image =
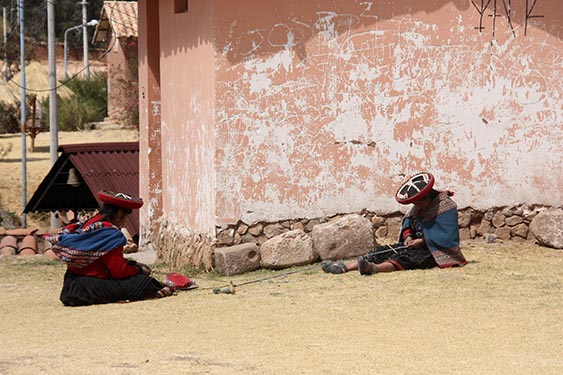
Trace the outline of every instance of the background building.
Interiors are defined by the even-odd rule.
[[[92,43],[103,43],[107,51],[106,57],[107,63],[108,87],[108,119],[112,122],[125,123],[130,125],[131,119],[136,120],[137,116],[138,101],[136,96],[138,85],[137,27],[137,1],[104,1],[100,14],[100,18],[93,37]]]

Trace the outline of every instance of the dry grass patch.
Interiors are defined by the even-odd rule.
[[[0,260],[0,343],[0,374],[178,374],[183,373],[232,374],[563,374],[563,275],[563,252],[530,245],[479,244],[465,244],[464,251],[471,264],[459,269],[409,271],[363,277],[356,273],[329,275],[307,267],[283,271],[259,271],[230,278],[222,278],[214,274],[197,274],[201,288],[162,300],[76,308],[63,307],[57,299],[65,267],[57,263],[35,259],[7,258]],[[239,284],[259,279],[267,279],[239,287],[235,295],[213,294],[211,289],[231,282]],[[162,265],[156,272],[168,271]]]

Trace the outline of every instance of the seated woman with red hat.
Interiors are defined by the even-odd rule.
[[[128,215],[143,205],[143,200],[125,194],[103,191],[98,193],[98,197],[103,203],[98,214],[87,220],[67,225],[57,235],[44,235],[45,239],[53,244],[52,249],[67,266],[60,298],[63,304],[69,306],[78,306],[140,300],[170,296],[175,293],[175,289],[149,276],[151,272],[149,267],[141,263],[124,259],[123,248],[127,241],[120,229],[124,224]]]
[[[324,261],[321,266],[325,272],[338,274],[357,269],[363,275],[368,275],[380,272],[391,272],[399,270],[418,269],[424,269],[438,267],[442,268],[465,265],[467,262],[459,247],[459,231],[457,205],[450,197],[453,193],[446,191],[438,191],[432,188],[435,180],[433,175],[429,173],[418,173],[405,182],[398,190],[394,198],[401,204],[414,204],[404,216],[398,242],[397,244],[378,247],[371,252],[348,263],[341,261],[334,263],[330,261]]]

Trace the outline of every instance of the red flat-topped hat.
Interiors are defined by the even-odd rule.
[[[104,203],[123,208],[132,209],[137,209],[141,207],[144,203],[141,198],[136,198],[126,194],[122,193],[118,193],[107,191],[99,191],[98,194],[98,198]]]
[[[426,196],[432,189],[435,181],[434,176],[430,173],[425,172],[421,172],[414,175],[407,180],[397,191],[395,197],[397,201],[401,204],[409,204],[419,200]]]

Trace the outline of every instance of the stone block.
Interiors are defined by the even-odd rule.
[[[563,210],[559,209],[555,209],[551,210],[548,210],[538,213],[531,222],[529,228],[540,245],[558,249],[563,249],[563,231],[561,231],[561,224],[563,221]]]
[[[229,246],[233,244],[234,242],[235,229],[231,228],[229,228],[219,232],[217,235],[217,242],[219,246],[223,245],[224,246]]]
[[[157,251],[157,257],[159,262],[166,263],[172,267],[178,267],[188,265],[204,269],[209,272],[213,267],[213,263],[214,259],[213,255],[216,244],[216,238],[208,233],[198,233],[187,227],[170,222],[166,217],[162,217],[155,222],[160,228],[150,245]],[[144,252],[143,249],[140,253]]]
[[[523,223],[520,223],[511,228],[511,233],[513,236],[520,237],[525,239],[528,237],[529,229],[527,225]]]
[[[492,224],[495,228],[499,228],[505,225],[505,216],[501,211],[497,211],[494,215],[492,219]]]
[[[513,213],[511,209],[507,208],[503,208],[501,212],[502,212],[502,213],[505,217],[509,217],[513,216],[514,213]]]
[[[374,227],[374,228],[378,228],[382,226],[385,222],[385,218],[376,215],[375,214],[371,220]]]
[[[490,234],[494,233],[494,228],[488,220],[483,219],[480,225],[476,230],[476,233],[479,235],[483,236],[486,234]]]
[[[314,249],[322,259],[346,259],[365,254],[374,248],[374,242],[373,227],[371,221],[357,214],[353,214],[337,218],[329,222],[317,225],[313,228],[312,235]]]
[[[305,226],[305,231],[307,232],[311,232],[314,228],[315,226],[320,224],[320,220],[318,219],[311,219],[313,220],[309,220],[307,224]]]
[[[249,233],[247,233],[243,235],[242,234],[240,242],[243,243],[257,243],[257,241],[255,237]]]
[[[264,227],[262,223],[259,223],[249,228],[248,231],[251,235],[256,236],[258,236],[262,234]]]
[[[467,210],[458,211],[458,223],[460,228],[468,227],[470,225],[472,217],[472,209],[465,209]]]
[[[514,226],[519,224],[523,222],[523,218],[521,216],[517,216],[515,215],[508,218],[507,217],[505,221],[507,226]]]
[[[264,235],[269,239],[279,235],[287,231],[288,230],[278,223],[274,223],[276,224],[270,224],[265,226],[263,230]]]
[[[400,231],[401,231],[403,216],[398,216],[394,217],[391,217],[386,220],[387,230],[387,237],[389,237],[395,239],[395,240],[399,238]]]
[[[492,210],[489,210],[485,212],[484,215],[483,219],[487,221],[491,221],[493,217],[494,214]]]
[[[228,276],[240,274],[252,271],[258,269],[260,266],[260,255],[258,246],[254,243],[246,243],[229,247],[216,248],[214,256],[215,264],[215,268],[217,272],[223,275]]]
[[[304,226],[302,222],[296,222],[292,224],[290,228],[292,230],[300,230],[305,231]]]
[[[463,241],[467,241],[471,239],[470,234],[470,229],[468,228],[460,228],[459,230],[460,240]]]
[[[379,227],[375,230],[375,237],[378,239],[387,238],[388,234],[388,230],[387,226],[384,225]]]
[[[478,235],[477,233],[478,225],[471,225],[469,229],[470,229],[470,237],[471,239],[475,239]]]
[[[260,248],[260,265],[265,268],[276,269],[280,269],[313,263],[318,257],[313,248],[313,242],[310,236],[301,230],[293,230],[276,236],[263,243]]]
[[[243,223],[242,223],[238,226],[237,230],[237,234],[238,232],[241,236],[245,234],[246,234],[249,228],[249,226]]]
[[[509,227],[503,226],[504,227],[496,228],[494,232],[494,233],[497,238],[505,241],[510,240],[511,236],[511,231]]]

